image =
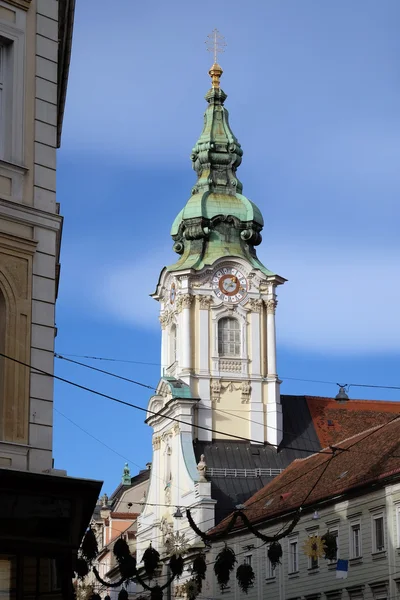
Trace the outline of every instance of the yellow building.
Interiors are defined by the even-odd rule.
[[[70,56],[75,0],[0,0],[0,479],[0,535],[2,555],[0,559],[0,593],[22,597],[34,591],[37,597],[50,592],[68,594],[71,586],[71,561],[90,517],[101,487],[99,483],[68,478],[65,472],[53,470],[52,438],[53,414],[53,375],[55,324],[55,304],[57,296],[62,219],[56,199],[56,152],[60,142]]]

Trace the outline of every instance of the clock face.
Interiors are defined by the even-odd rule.
[[[175,302],[176,294],[176,287],[175,283],[172,283],[170,290],[170,304],[172,304]]]
[[[242,272],[235,268],[224,267],[215,272],[212,279],[212,285],[214,292],[218,298],[227,303],[237,303],[244,299],[247,293],[247,281]]]

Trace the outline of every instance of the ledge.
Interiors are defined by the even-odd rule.
[[[377,552],[373,553],[372,554],[372,560],[381,560],[387,557],[387,551],[385,550]]]
[[[349,560],[349,565],[351,566],[355,566],[363,563],[363,557],[361,556],[357,557],[351,558]]]
[[[21,8],[25,10],[28,10],[30,6],[31,2],[31,0],[7,0],[8,3],[19,8]]]

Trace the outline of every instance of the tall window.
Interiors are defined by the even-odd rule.
[[[384,521],[384,517],[383,513],[378,513],[372,516],[372,524],[373,532],[372,530],[373,544],[373,552],[379,552],[385,550],[385,544]]]
[[[330,529],[329,532],[331,535],[335,537],[336,543],[336,553],[334,557],[329,561],[331,564],[336,563],[338,559],[339,543],[339,533],[337,529]]]
[[[362,556],[361,543],[361,523],[357,522],[350,525],[350,558],[358,558]]]
[[[15,557],[3,556],[2,554],[0,557],[0,597],[1,597],[7,600],[12,600],[15,598],[17,581],[16,580],[16,561]]]
[[[241,336],[240,325],[237,319],[229,317],[219,319],[218,326],[218,351],[220,356],[235,357],[240,357],[241,353]]]
[[[251,566],[252,566],[252,554],[248,554],[244,556],[244,564]]]
[[[296,538],[291,538],[293,539],[289,539],[289,558],[288,573],[295,573],[299,570],[298,567],[298,539]]]
[[[267,560],[266,575],[267,579],[271,579],[276,577],[276,570],[270,560],[268,556],[268,551],[267,553]]]

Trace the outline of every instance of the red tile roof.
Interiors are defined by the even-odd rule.
[[[111,512],[110,517],[114,519],[127,520],[136,520],[139,515],[139,513],[124,512]]]
[[[320,501],[335,497],[351,490],[394,476],[400,477],[400,416],[394,419],[391,413],[392,422],[384,426],[380,425],[339,442],[335,446],[342,448],[333,455],[328,448],[306,458],[296,460],[271,482],[245,502],[245,513],[252,523],[260,523],[268,519],[277,517],[294,510],[303,505],[311,507]],[[219,523],[212,531],[222,531],[230,520],[230,516]],[[307,496],[312,489],[311,495]]]
[[[372,427],[386,423],[392,418],[394,414],[400,414],[400,402],[381,401],[369,400],[350,400],[342,403],[330,398],[305,396],[314,426],[322,447],[328,446]]]

